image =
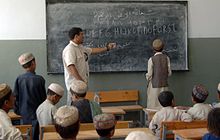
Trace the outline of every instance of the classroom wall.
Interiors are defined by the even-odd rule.
[[[18,1],[14,0],[4,0],[0,2],[0,62],[0,82],[6,82],[12,87],[17,76],[23,72],[22,68],[19,65],[17,59],[20,54],[27,51],[31,52],[35,55],[37,62],[37,68],[36,72],[41,75],[46,79],[46,87],[52,82],[56,82],[65,87],[63,75],[47,75],[46,33],[45,0],[22,0]],[[208,89],[210,93],[207,102],[212,102],[216,100],[217,95],[216,91],[217,83],[220,82],[220,74],[218,73],[220,70],[219,61],[220,43],[220,19],[215,17],[220,11],[216,5],[220,5],[220,0],[214,0],[210,1],[204,0],[189,0],[189,19],[188,23],[189,35],[188,43],[189,65],[189,71],[174,71],[169,80],[170,85],[170,89],[174,92],[178,105],[191,105],[190,95],[193,85],[199,83],[204,84]],[[146,107],[146,88],[145,72],[121,72],[119,73],[91,73],[89,81],[89,89],[94,91],[118,89],[139,89],[141,98],[140,103]],[[65,96],[58,105],[59,106],[65,104],[66,100]]]

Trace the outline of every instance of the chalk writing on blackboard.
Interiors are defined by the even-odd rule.
[[[90,57],[90,71],[93,72],[142,71],[147,71],[147,60],[153,55],[153,51],[151,45],[152,40],[159,37],[165,42],[165,53],[171,58],[171,68],[174,70],[188,70],[187,55],[187,2],[165,2],[161,1],[159,2],[99,2],[89,3],[83,2],[59,3],[47,4],[47,24],[48,44],[47,48],[48,58],[48,72],[53,73],[63,73],[63,67],[61,55],[63,49],[68,43],[68,39],[67,34],[69,29],[73,27],[81,27],[84,31],[85,36],[83,45],[86,47],[104,47],[107,42],[117,42],[117,49],[105,53]]]

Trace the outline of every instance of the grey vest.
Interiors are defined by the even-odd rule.
[[[168,66],[167,55],[163,54],[159,54],[152,57],[153,66],[153,70],[152,83],[153,88],[157,88],[166,87],[168,86]]]

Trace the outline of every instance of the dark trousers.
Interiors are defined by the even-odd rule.
[[[39,124],[37,120],[38,119],[34,120],[21,120],[21,124],[31,124],[32,126],[32,139],[35,140],[39,140]]]

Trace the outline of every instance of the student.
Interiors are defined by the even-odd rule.
[[[153,48],[156,53],[148,60],[148,71],[146,74],[146,78],[148,83],[147,94],[147,108],[154,109],[160,109],[161,107],[161,106],[158,100],[158,96],[160,93],[160,92],[168,90],[168,76],[170,76],[172,74],[170,65],[170,61],[169,57],[165,54],[162,53],[164,46],[164,44],[161,39],[155,39],[152,44]]]
[[[38,140],[39,138],[39,126],[36,115],[36,111],[38,107],[46,98],[45,81],[43,77],[35,74],[36,64],[35,57],[30,53],[23,53],[18,59],[20,65],[24,68],[25,72],[25,73],[17,77],[17,78],[14,85],[14,94],[16,98],[15,105],[15,113],[16,113],[22,116],[21,123],[22,124],[32,124],[33,128],[33,140]]]
[[[170,91],[164,91],[159,94],[158,99],[160,103],[163,107],[161,110],[156,113],[155,114],[152,119],[149,125],[149,127],[157,137],[160,137],[161,122],[164,121],[170,121],[179,120],[183,121],[188,122],[192,121],[192,117],[188,114],[183,111],[176,109],[174,109],[174,105],[175,105],[174,101],[174,97],[172,92]]]
[[[8,115],[9,110],[13,108],[14,104],[14,96],[12,95],[12,91],[10,87],[7,84],[3,83],[1,84],[0,85],[0,139],[3,140],[21,140],[23,139],[21,135],[21,133],[18,129],[13,126],[11,120]]]
[[[208,127],[207,125],[209,133],[205,134],[202,139],[203,140],[220,140],[220,117],[219,119],[220,115],[220,108],[215,108],[211,110],[208,115]]]
[[[47,98],[38,108],[36,112],[38,121],[40,126],[45,125],[54,124],[54,120],[53,117],[55,113],[57,110],[56,106],[55,106],[59,101],[62,97],[64,93],[64,91],[63,87],[56,83],[53,83],[49,85],[47,93]]]
[[[80,115],[80,122],[83,123],[89,123],[93,122],[93,117],[97,115],[102,113],[101,108],[97,103],[93,101],[89,101],[88,99],[85,99],[86,94],[87,90],[87,84],[84,82],[79,80],[75,80],[72,84],[70,90],[70,91],[72,95],[72,101],[71,105],[77,107],[78,110]]]
[[[218,95],[218,99],[220,99],[220,82],[218,85],[217,91]],[[216,104],[215,103],[214,108],[218,108],[216,107],[220,108],[220,102]]]
[[[96,131],[100,137],[99,136],[99,140],[111,140],[111,138],[114,134],[116,122],[115,120],[115,116],[112,114],[98,114],[100,115],[96,115],[93,120]]]
[[[70,88],[72,82],[76,80],[81,80],[85,82],[86,83],[88,83],[89,71],[88,59],[91,54],[96,54],[105,52],[113,49],[116,47],[115,43],[109,43],[104,47],[100,48],[96,47],[96,48],[83,47],[84,36],[83,31],[81,28],[77,27],[74,27],[70,29],[69,33],[69,37],[70,41],[69,43],[64,49],[62,53],[62,57],[63,61],[64,69],[65,83],[68,91],[67,98],[67,105],[70,105],[71,101],[71,97]]]
[[[192,101],[194,104],[192,108],[191,106],[187,112],[188,113],[192,116],[193,120],[206,120],[208,116],[209,111],[212,109],[211,106],[212,105],[206,104],[204,102],[208,96],[209,93],[208,92],[204,86],[200,84],[193,86],[192,97]]]
[[[129,133],[125,140],[157,140],[157,137],[156,137],[151,134],[146,133],[142,131],[133,131]]]
[[[79,114],[77,108],[72,106],[63,106],[59,108],[55,114],[54,118],[55,120],[55,128],[56,130],[63,139],[74,140],[76,140],[76,137],[78,133],[80,127]]]

